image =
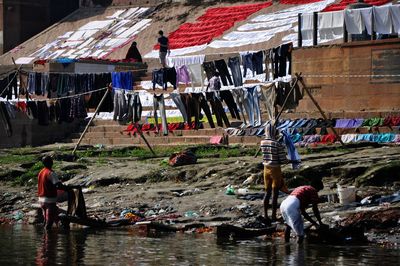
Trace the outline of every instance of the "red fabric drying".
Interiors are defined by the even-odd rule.
[[[188,47],[205,44],[211,42],[212,39],[221,35],[227,30],[231,28],[236,22],[244,20],[256,12],[264,8],[271,6],[272,2],[267,2],[260,4],[254,4],[242,5],[227,7],[210,8],[193,23],[184,23],[175,31],[169,34],[169,45],[170,49],[175,49]],[[159,45],[155,45],[153,49],[159,49]]]
[[[321,143],[333,143],[337,140],[336,135],[332,134],[329,134],[321,136]]]
[[[343,0],[339,3],[330,5],[323,10],[321,11],[323,12],[327,12],[344,10],[349,4],[356,3],[356,0]],[[379,6],[387,3],[391,0],[364,0],[365,3],[375,6]]]
[[[320,0],[281,0],[280,3],[281,4],[292,4],[290,5],[297,4],[307,4],[322,1]]]

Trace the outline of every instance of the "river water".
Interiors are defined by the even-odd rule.
[[[73,229],[68,233],[54,231],[46,233],[39,227],[24,225],[0,225],[0,265],[160,265],[336,265],[400,265],[400,253],[398,249],[391,249],[374,246],[329,246],[304,244],[299,247],[294,241],[287,245],[280,239],[274,241],[263,239],[240,241],[218,242],[214,234],[205,233],[200,234],[177,233],[154,236],[144,236],[126,228],[120,229],[98,231],[85,229]]]

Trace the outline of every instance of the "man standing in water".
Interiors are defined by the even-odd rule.
[[[59,210],[56,204],[57,200],[57,189],[66,190],[66,186],[63,185],[56,174],[52,170],[53,163],[53,159],[49,156],[45,156],[42,160],[44,167],[38,174],[38,191],[39,203],[40,203],[45,221],[45,226],[46,230],[50,230],[54,222],[58,223],[58,218]]]
[[[276,140],[277,136],[277,130],[275,125],[276,121],[272,119],[265,128],[265,138],[261,142],[261,150],[263,155],[264,175],[264,186],[266,191],[263,202],[265,218],[269,221],[268,214],[269,202],[272,193],[272,213],[271,217],[272,221],[276,221],[277,203],[278,195],[280,190],[288,194],[290,193],[285,185],[281,169],[281,165],[287,162],[285,147],[284,145]]]
[[[167,53],[169,52],[169,42],[168,38],[164,36],[164,34],[162,30],[160,30],[159,33],[158,43],[160,47],[159,50],[159,54],[160,62],[163,68],[165,68],[167,67],[166,60]]]
[[[285,234],[285,241],[289,243],[291,228],[295,232],[298,238],[298,243],[302,243],[304,238],[304,225],[303,220],[301,216],[302,215],[313,225],[317,227],[323,226],[320,215],[318,207],[319,200],[318,191],[323,190],[323,184],[321,180],[314,180],[310,186],[301,186],[294,189],[290,195],[281,203],[280,208],[283,217],[286,225]],[[318,223],[313,220],[305,211],[309,204],[312,204],[313,211]]]

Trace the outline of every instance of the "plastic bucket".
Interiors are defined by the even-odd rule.
[[[355,186],[344,187],[338,186],[337,190],[339,199],[339,202],[344,205],[347,204],[349,204],[355,201],[356,197],[356,190]]]

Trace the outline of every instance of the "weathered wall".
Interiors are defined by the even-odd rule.
[[[3,35],[3,42],[0,53],[6,52],[10,50],[41,31],[68,15],[79,7],[79,0],[38,0],[34,1],[28,0],[4,0],[0,2],[1,8],[1,20],[3,25],[0,29]]]
[[[305,76],[304,80],[307,86],[312,88],[311,90],[313,95],[325,112],[358,112],[362,111],[371,112],[400,111],[400,77],[370,77],[371,74],[378,75],[391,75],[395,74],[400,75],[400,39],[393,39],[391,40],[384,40],[356,42],[339,45],[309,48],[301,48],[293,50],[293,73],[301,73]],[[309,112],[317,110],[307,95],[301,102],[297,111],[302,112]],[[331,75],[331,77],[307,77],[307,75]],[[354,75],[366,75],[366,77],[354,77]]]
[[[38,125],[38,120],[36,119],[30,120],[25,114],[21,113],[17,113],[16,119],[11,119],[12,129],[13,133],[11,137],[7,136],[2,124],[0,124],[0,148],[15,147],[23,147],[28,145],[35,146],[49,144],[61,141],[66,139],[72,132],[76,132],[79,127],[79,121],[77,120],[71,123],[60,123],[62,124],[53,123],[47,126]]]

